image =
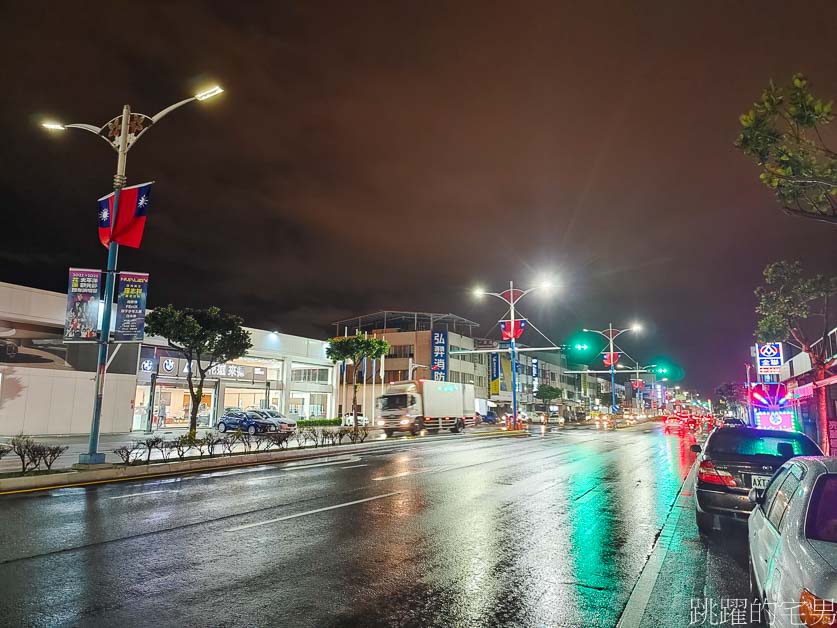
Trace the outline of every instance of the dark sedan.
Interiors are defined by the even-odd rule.
[[[722,426],[713,431],[709,436],[703,448],[699,445],[692,445],[691,449],[698,453],[698,473],[695,486],[696,521],[701,532],[708,533],[713,529],[716,517],[729,520],[746,520],[754,505],[748,498],[749,488],[764,489],[777,469],[789,459],[796,456],[821,456],[822,452],[816,444],[802,433],[796,432],[740,427],[735,428]]]
[[[253,435],[258,433],[269,432],[274,432],[278,430],[275,424],[266,420],[259,414],[253,411],[231,411],[224,414],[219,420],[217,426],[218,432],[225,432],[229,430],[239,430]]]

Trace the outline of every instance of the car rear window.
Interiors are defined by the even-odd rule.
[[[808,538],[818,540],[837,543],[837,474],[828,474],[820,477],[813,490],[809,510],[806,533]]]
[[[780,444],[787,443],[793,449],[793,456],[822,455],[814,443],[803,436],[790,434],[786,436],[755,436],[747,432],[734,429],[716,431],[711,437],[707,445],[707,454],[761,455],[784,457],[780,452]]]

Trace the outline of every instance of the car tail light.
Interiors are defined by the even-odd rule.
[[[723,470],[716,469],[710,460],[704,460],[700,462],[698,470],[698,480],[702,482],[733,487],[737,485],[731,473]]]
[[[800,596],[799,615],[803,625],[811,627],[837,627],[837,604],[832,600],[823,599],[816,596],[806,589],[803,589]]]

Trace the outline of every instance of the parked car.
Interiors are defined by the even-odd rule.
[[[7,360],[9,361],[14,360],[18,353],[18,347],[16,343],[10,340],[0,338],[0,360]]]
[[[353,413],[346,413],[343,417],[343,426],[353,426]],[[357,414],[357,422],[358,426],[369,426],[369,419],[361,414]]]
[[[749,496],[755,506],[748,520],[749,550],[750,600],[761,600],[763,609],[766,605],[770,628],[782,628],[792,626],[834,626],[837,607],[833,600],[837,599],[837,457],[812,458],[794,458],[783,465],[771,480],[763,494],[752,488]]]
[[[775,471],[788,460],[796,456],[812,456],[823,455],[818,446],[804,434],[797,432],[741,427],[719,427],[709,435],[704,447],[694,444],[690,449],[698,453],[698,473],[694,490],[697,525],[701,532],[708,533],[713,529],[716,516],[726,520],[745,520],[754,506],[747,496],[751,488],[764,490]]]
[[[498,421],[497,413],[490,409],[484,417],[483,416],[482,422],[488,424],[496,424]]]
[[[252,435],[257,433],[272,432],[276,432],[277,428],[275,424],[265,419],[258,413],[254,411],[232,411],[224,414],[218,421],[217,428],[219,432],[225,432],[229,430],[238,430],[245,431]]]
[[[275,425],[279,431],[283,431],[292,432],[296,430],[297,424],[295,420],[287,417],[278,411],[273,409],[253,408],[248,408],[248,411],[252,411],[257,413],[265,420]]]

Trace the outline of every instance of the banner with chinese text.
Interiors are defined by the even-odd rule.
[[[70,268],[67,297],[67,304],[63,338],[65,342],[94,342],[98,340],[98,325],[101,279],[102,271],[89,269]]]
[[[114,342],[141,342],[144,338],[144,331],[149,274],[144,273],[120,272],[117,296],[117,304]]]

